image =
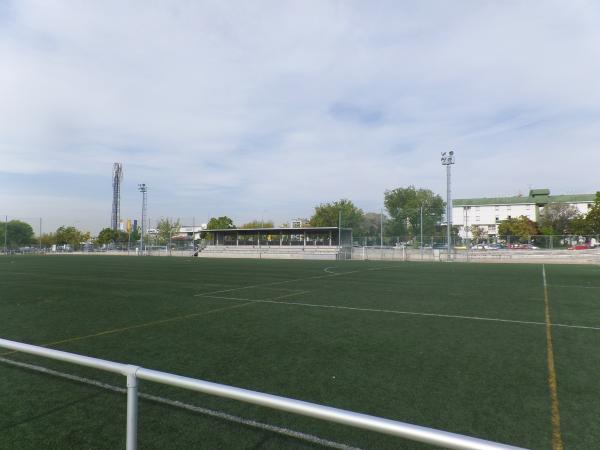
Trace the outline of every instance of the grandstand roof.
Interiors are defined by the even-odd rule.
[[[337,231],[339,227],[303,227],[299,228],[283,227],[276,227],[262,228],[237,228],[215,229],[211,229],[203,230],[203,232],[294,232],[301,231],[299,232],[312,231],[318,232],[333,231]],[[351,228],[342,227],[341,230],[351,230]]]

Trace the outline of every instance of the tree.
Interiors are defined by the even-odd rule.
[[[389,221],[389,218],[385,215],[380,214],[382,213],[374,213],[373,212],[364,214],[361,230],[365,236],[379,236],[381,233],[382,220],[383,222],[383,227],[384,231],[385,231]]]
[[[254,220],[249,222],[242,225],[241,224],[241,228],[245,229],[260,228],[273,228],[275,223],[271,220],[264,221],[260,220]]]
[[[138,227],[132,228],[128,237],[128,241],[132,242],[136,242],[140,240],[141,236],[141,230],[139,226]]]
[[[527,217],[523,215],[517,218],[510,218],[501,222],[498,229],[500,236],[515,236],[523,240],[539,233],[536,223],[532,221]]]
[[[471,238],[473,242],[478,243],[484,238],[486,234],[483,228],[477,225],[472,225],[470,228]]]
[[[0,246],[4,246],[5,238],[5,231],[6,233],[6,242],[8,248],[16,248],[29,245],[33,242],[34,234],[32,227],[28,223],[17,220],[12,220],[8,222],[0,222]]]
[[[222,216],[217,218],[211,218],[207,225],[207,230],[216,229],[225,229],[236,228],[231,218],[226,216]]]
[[[68,227],[62,226],[57,229],[55,234],[56,238],[56,243],[59,245],[68,245],[75,250],[80,248],[81,243],[88,241],[90,238],[90,233],[81,231],[72,226]]]
[[[41,240],[42,247],[46,248],[51,247],[51,246],[56,244],[56,234],[51,232],[52,233],[48,233],[42,234],[40,241]]]
[[[441,220],[445,208],[445,204],[441,197],[428,189],[417,189],[412,185],[405,188],[400,188],[386,191],[384,195],[384,201],[385,207],[391,217],[390,224],[388,231],[393,234],[401,236],[414,236],[420,233],[421,206],[423,206],[423,232],[426,236],[435,234],[436,226]]]
[[[158,238],[159,243],[164,244],[168,243],[173,233],[178,231],[181,225],[179,219],[175,221],[171,220],[167,218],[160,218],[157,224]]]
[[[358,235],[362,232],[364,214],[362,210],[354,205],[353,202],[347,199],[342,199],[335,202],[321,204],[315,207],[315,211],[310,220],[310,225],[314,227],[337,227],[339,222],[339,214],[341,210],[342,227],[347,228],[352,228],[354,233]]]
[[[571,220],[568,230],[568,234],[578,235],[579,236],[583,236],[592,234],[592,229],[590,224],[585,216],[581,214]]]
[[[129,240],[129,235],[127,232],[119,230],[113,230],[110,228],[103,228],[99,233],[95,240],[96,243],[100,245],[106,245],[112,243],[127,243]],[[133,232],[130,237],[133,241]]]
[[[594,203],[592,207],[588,212],[585,218],[587,225],[590,234],[600,234],[600,191],[597,191]]]
[[[577,208],[571,205],[564,203],[553,203],[544,207],[539,216],[538,225],[543,234],[547,234],[560,235],[568,233],[569,226],[572,220],[580,214]]]
[[[112,229],[110,228],[103,228],[99,233],[96,239],[96,243],[100,245],[104,245],[109,244],[114,242],[114,234]]]

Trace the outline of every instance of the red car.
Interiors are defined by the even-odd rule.
[[[586,243],[584,244],[577,244],[572,246],[567,249],[571,250],[586,250],[591,248],[590,244]]]

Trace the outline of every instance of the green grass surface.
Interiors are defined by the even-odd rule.
[[[82,256],[0,257],[0,337],[111,360],[324,404],[534,449],[551,449],[552,439],[542,269],[541,265],[286,261]],[[0,449],[124,449],[125,395],[0,363]],[[600,329],[552,327],[563,440],[566,449],[600,449]],[[197,413],[140,400],[139,444],[141,449],[235,448],[247,449],[318,448],[314,444]],[[355,447],[385,449],[424,449],[428,446],[142,381],[139,391],[306,433]],[[600,267],[591,266],[546,266],[552,323],[600,327]],[[6,357],[124,387],[122,377],[14,352]],[[505,321],[476,320],[472,317],[501,319]]]

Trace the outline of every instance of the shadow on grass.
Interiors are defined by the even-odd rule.
[[[75,400],[54,408],[52,408],[43,412],[23,419],[17,422],[11,423],[5,426],[0,427],[0,431],[4,431],[9,430],[18,426],[29,423],[44,417],[49,416],[59,411],[72,407],[72,406],[86,401],[104,394],[102,391],[98,393],[90,394]]]

